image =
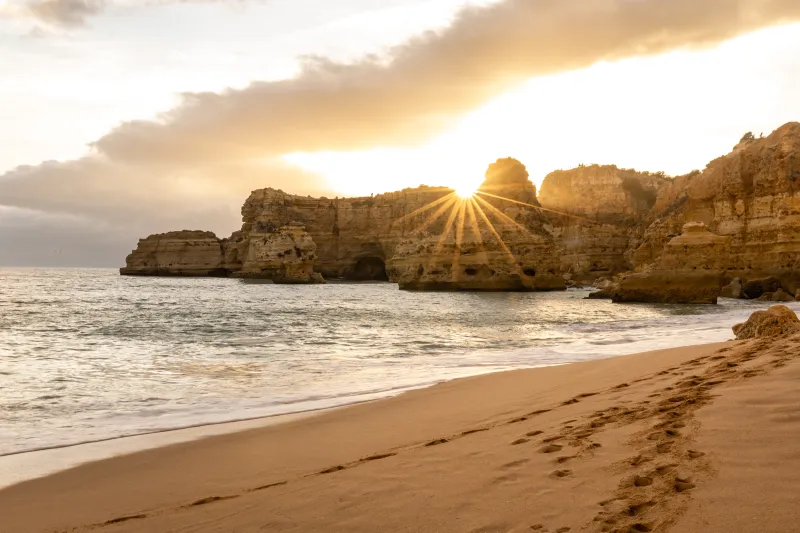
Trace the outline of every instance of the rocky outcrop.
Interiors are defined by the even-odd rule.
[[[738,299],[742,298],[743,294],[742,289],[742,284],[740,278],[734,278],[730,283],[722,288],[720,293],[720,297]]]
[[[731,238],[728,256],[720,259],[719,264],[729,279],[733,277],[750,280],[771,276],[778,279],[783,287],[793,293],[800,287],[800,168],[800,123],[788,123],[765,138],[758,139],[750,135],[744,137],[731,153],[713,161],[702,171],[678,178],[668,187],[661,190],[653,210],[654,221],[647,230],[642,243],[633,255],[635,269],[644,269],[657,260],[677,228],[688,222],[703,222],[715,234]]]
[[[663,174],[644,173],[612,166],[591,165],[565,171],[556,171],[545,177],[539,197],[542,206],[546,208],[551,232],[557,244],[557,253],[560,259],[560,271],[571,273],[576,280],[589,281],[632,269],[629,251],[640,241],[646,227],[650,211],[655,203],[660,190],[671,183]]]
[[[742,292],[745,297],[749,299],[757,299],[765,294],[770,293],[770,294],[782,288],[782,284],[781,281],[773,277],[767,277],[758,279],[750,280],[745,283],[742,288]]]
[[[500,159],[488,168],[485,180],[475,196],[465,199],[454,198],[452,205],[433,226],[412,231],[397,247],[388,264],[391,279],[398,281],[401,289],[412,290],[526,291],[565,290],[565,279],[559,274],[553,237],[545,228],[546,219],[536,200],[536,187],[530,182],[524,165],[513,159]]]
[[[312,271],[329,278],[356,280],[393,280],[410,289],[483,290],[546,290],[563,288],[566,274],[572,286],[629,272],[608,289],[617,301],[714,302],[726,283],[725,295],[754,298],[783,289],[789,296],[800,289],[800,123],[789,123],[764,139],[746,135],[730,154],[713,161],[704,169],[674,178],[598,165],[551,173],[546,177],[539,196],[522,163],[513,159],[501,159],[489,167],[482,189],[470,199],[460,199],[452,189],[426,186],[367,197],[334,199],[293,196],[270,188],[253,191],[242,209],[243,228],[222,241],[205,232],[178,232],[144,238],[121,273],[147,275],[218,275],[263,276],[278,279],[318,280]]]
[[[324,283],[324,278],[313,270],[316,257],[316,244],[302,226],[285,226],[275,229],[266,224],[256,224],[242,240],[225,242],[225,246],[228,250],[236,248],[236,255],[244,258],[240,269],[233,273],[234,277],[246,278],[269,279],[276,283],[285,284]]]
[[[787,293],[781,289],[780,289],[774,293],[770,294],[770,301],[775,302],[793,302],[797,300],[791,295]]]
[[[758,311],[752,314],[750,318],[744,323],[735,325],[732,330],[738,340],[781,336],[800,332],[800,321],[794,312],[786,306],[781,305],[777,305],[765,311]]]
[[[136,249],[126,258],[126,266],[120,270],[121,274],[135,276],[176,276],[199,277],[223,277],[228,274],[223,265],[222,243],[213,232],[184,230],[154,235],[140,240]]]
[[[715,235],[702,223],[694,222],[684,225],[681,234],[669,240],[665,245],[660,256],[646,271],[626,276],[621,281],[612,299],[616,302],[653,302],[697,304],[716,304],[721,291],[722,277],[729,252],[731,239],[725,236]]]

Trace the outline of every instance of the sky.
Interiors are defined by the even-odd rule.
[[[682,175],[729,151],[746,131],[766,134],[800,115],[800,2],[789,0],[327,0],[0,0],[0,265],[121,266],[139,237],[175,229],[207,229],[223,237],[241,225],[240,207],[251,190],[264,187],[317,196],[369,195],[424,184],[470,189],[479,185],[488,164],[500,157],[515,157],[526,165],[535,184],[553,170],[597,163]]]

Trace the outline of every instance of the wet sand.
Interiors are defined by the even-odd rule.
[[[158,448],[96,462],[0,490],[0,532],[324,531],[329,532],[422,531],[495,532],[640,531],[767,532],[792,530],[800,521],[800,416],[796,413],[800,400],[800,337],[696,346],[541,369],[515,371],[453,381],[393,398],[348,407],[275,425]]]

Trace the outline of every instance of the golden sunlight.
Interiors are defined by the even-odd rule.
[[[477,189],[476,187],[469,185],[459,185],[455,190],[457,195],[462,199],[467,199],[471,198],[476,193]]]

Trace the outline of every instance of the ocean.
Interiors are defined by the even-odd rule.
[[[253,284],[231,279],[122,278],[112,269],[30,269],[0,269],[0,456],[142,434],[333,407],[387,396],[455,378],[499,371],[569,363],[657,349],[732,339],[731,327],[770,303],[722,300],[719,306],[623,305],[584,299],[589,290],[546,293],[407,293],[388,283],[337,283],[303,286]]]

